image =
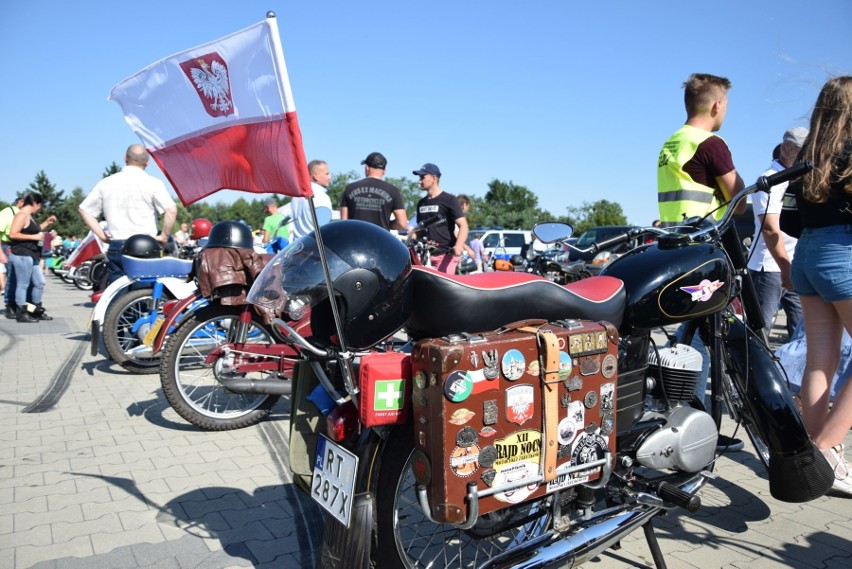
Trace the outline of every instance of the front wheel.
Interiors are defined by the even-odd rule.
[[[156,315],[162,312],[162,305],[173,297],[164,290],[162,298],[153,299],[153,289],[141,289],[128,292],[113,301],[105,314],[103,328],[104,345],[110,358],[129,371],[139,374],[156,373],[159,366],[159,357],[152,357],[145,352],[143,342],[144,337],[154,322]]]
[[[86,291],[92,290],[93,286],[93,283],[91,279],[92,263],[88,261],[82,263],[77,270],[72,273],[74,284],[78,289]]]
[[[481,516],[471,529],[463,530],[451,525],[431,522],[424,514],[417,500],[414,476],[411,469],[413,446],[411,428],[396,429],[386,444],[379,469],[376,488],[377,522],[375,557],[378,568],[410,569],[439,567],[453,569],[474,568],[496,555],[541,536],[549,530],[551,523],[550,511],[542,501],[531,502]]]
[[[257,381],[279,381],[274,379],[268,379],[269,372],[238,373],[230,367],[224,354],[210,364],[206,363],[207,356],[214,350],[232,341],[232,331],[239,321],[241,308],[212,304],[200,309],[184,319],[176,331],[168,337],[162,357],[160,375],[163,391],[172,408],[185,420],[203,429],[220,431],[242,428],[256,424],[269,414],[280,396],[263,394],[235,393],[225,388],[221,381],[238,378],[245,378]],[[247,343],[272,344],[272,336],[258,316],[252,311],[252,320],[247,333]]]

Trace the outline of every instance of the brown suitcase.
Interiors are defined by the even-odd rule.
[[[475,516],[539,497],[554,491],[599,480],[615,452],[617,359],[618,332],[608,323],[574,320],[556,322],[524,321],[490,333],[420,340],[412,350],[414,442],[413,472],[419,485],[425,488],[433,519],[441,522],[461,524]]]

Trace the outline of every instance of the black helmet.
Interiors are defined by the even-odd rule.
[[[125,240],[121,254],[137,258],[148,259],[161,257],[163,252],[161,245],[155,238],[149,235],[141,234],[136,234]]]
[[[367,349],[399,330],[406,323],[413,301],[413,284],[410,253],[407,248],[389,232],[373,224],[361,221],[348,220],[324,225],[320,230],[335,294],[343,323],[347,348]],[[313,337],[317,341],[330,343],[336,333],[315,235],[311,233],[288,246],[269,262],[257,278],[248,296],[248,301],[282,313],[294,319],[302,319],[311,308],[310,320]]]
[[[234,221],[224,221],[215,224],[210,230],[205,248],[219,247],[240,248],[253,248],[253,238],[250,229],[245,224]]]

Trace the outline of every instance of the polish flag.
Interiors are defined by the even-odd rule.
[[[109,97],[120,105],[130,127],[138,135],[170,182],[184,205],[189,205],[221,189],[311,197],[312,191],[293,99],[274,15],[270,14],[264,21],[220,39],[177,54],[153,64],[112,88]]]
[[[84,262],[100,254],[105,254],[109,245],[99,240],[91,230],[86,237],[82,240],[80,244],[66,260],[64,264],[64,268],[71,268],[78,267]]]

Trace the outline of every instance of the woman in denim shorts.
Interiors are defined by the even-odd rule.
[[[852,426],[852,383],[848,380],[836,397],[833,407],[829,405],[830,383],[838,368],[843,328],[852,334],[852,76],[841,76],[829,80],[821,90],[812,114],[809,134],[802,148],[800,159],[811,161],[815,168],[794,185],[803,230],[796,247],[792,268],[793,286],[801,300],[807,337],[807,357],[800,395],[803,408],[803,419],[811,437],[834,470],[835,477],[833,490],[852,496],[852,475],[844,453],[844,439]]]

